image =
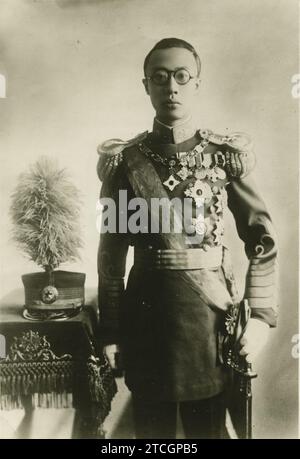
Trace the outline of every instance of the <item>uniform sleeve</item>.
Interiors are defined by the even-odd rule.
[[[238,234],[245,244],[245,251],[249,261],[249,265],[246,278],[246,282],[244,298],[247,299],[251,308],[251,317],[259,319],[267,323],[272,327],[276,327],[278,304],[278,277],[277,254],[277,245],[275,233],[271,219],[265,205],[258,192],[255,182],[250,174],[244,178],[239,178],[233,179],[227,187],[228,197],[228,205],[235,218]]]
[[[118,217],[116,223],[116,232],[109,232],[101,233],[98,251],[98,301],[100,317],[100,340],[103,345],[112,344],[118,344],[120,339],[119,334],[120,311],[124,286],[124,279],[126,263],[126,259],[129,245],[128,235],[123,233],[118,233]],[[103,183],[100,198],[112,198],[116,205],[116,214],[118,215],[119,208],[118,201],[118,194],[119,188],[118,177],[114,177],[111,183]]]

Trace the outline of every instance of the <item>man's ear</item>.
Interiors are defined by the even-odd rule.
[[[142,80],[146,93],[149,95],[148,80],[149,79],[145,78]]]
[[[199,90],[201,81],[200,78],[197,77],[195,80],[195,87],[197,91]]]

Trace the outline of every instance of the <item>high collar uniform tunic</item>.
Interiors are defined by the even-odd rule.
[[[102,183],[101,198],[114,198],[117,215],[114,231],[101,234],[98,255],[100,325],[102,344],[120,344],[122,353],[126,384],[130,390],[146,399],[175,401],[198,400],[212,397],[222,392],[226,385],[226,370],[222,361],[222,341],[225,313],[239,298],[235,288],[228,250],[224,245],[224,212],[228,207],[235,218],[238,234],[245,244],[245,252],[249,260],[244,296],[251,308],[251,316],[268,323],[272,327],[276,325],[277,296],[276,241],[271,219],[253,181],[254,155],[242,135],[222,136],[208,130],[196,129],[190,119],[172,129],[155,119],[152,133],[146,132],[127,142],[114,139],[103,143],[99,148],[98,174]],[[140,231],[135,233],[124,230],[125,223],[129,223],[135,209],[128,209],[125,213],[120,201],[120,190],[125,190],[128,201],[135,197],[160,198],[162,189],[170,201],[176,197],[182,204],[187,197],[192,204],[192,214],[182,217],[185,225],[179,248],[172,241],[176,236],[151,231],[151,208],[147,215],[140,213]],[[134,246],[134,261],[125,289],[124,282],[127,252],[130,245]]]

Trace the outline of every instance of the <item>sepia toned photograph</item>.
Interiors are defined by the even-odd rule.
[[[0,439],[99,439],[102,454],[137,454],[139,444],[145,453],[199,453],[201,439],[299,439],[299,314],[298,305],[299,253],[299,109],[300,87],[299,52],[299,1],[291,0],[0,0],[0,104],[1,214],[0,233],[1,255],[0,278]],[[147,448],[137,441],[147,440]]]

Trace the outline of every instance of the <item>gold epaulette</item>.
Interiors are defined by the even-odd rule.
[[[255,155],[253,151],[253,143],[251,138],[248,134],[241,132],[236,132],[226,135],[217,134],[209,130],[199,130],[201,137],[209,142],[218,146],[222,146],[225,153],[226,172],[232,177],[237,178],[242,178],[249,174],[254,169],[256,161]]]
[[[119,165],[123,160],[123,152],[125,148],[132,146],[144,140],[148,133],[147,130],[131,139],[124,141],[120,139],[111,139],[107,140],[98,146],[97,151],[99,155],[99,158],[97,166],[97,171],[99,178],[101,181],[112,178],[116,170]]]

